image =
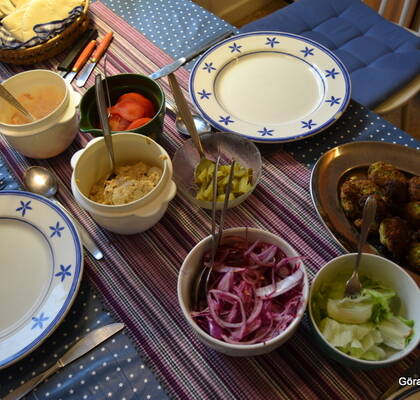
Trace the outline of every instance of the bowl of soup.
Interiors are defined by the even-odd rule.
[[[2,83],[7,90],[25,107],[35,119],[31,120],[18,111],[4,99],[0,98],[0,131],[14,149],[27,157],[41,159],[53,157],[64,151],[72,142],[78,131],[78,119],[77,110],[81,96],[56,73],[51,71],[38,69],[27,71],[17,74]]]

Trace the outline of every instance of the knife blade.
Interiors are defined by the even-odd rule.
[[[56,371],[74,361],[87,353],[99,345],[124,328],[124,324],[118,323],[113,323],[99,328],[92,331],[82,338],[74,345],[50,368],[43,373],[31,379],[3,398],[3,400],[19,400]]]
[[[84,49],[79,56],[74,65],[71,72],[70,72],[66,75],[65,80],[68,84],[70,84],[79,71],[85,64],[94,50],[94,49],[96,45],[96,40],[92,40]]]
[[[64,76],[71,71],[71,68],[75,61],[89,42],[97,37],[98,33],[96,29],[90,29],[85,32],[82,36],[71,49],[61,63],[57,66],[57,70],[60,71],[59,74],[64,77]]]
[[[89,63],[85,65],[85,66],[81,73],[80,77],[76,81],[76,85],[79,87],[83,87],[88,79],[91,73],[104,53],[108,47],[113,37],[113,32],[108,32],[103,39],[93,54],[91,59]]]
[[[149,75],[149,78],[154,79],[158,79],[168,75],[176,71],[180,67],[188,61],[207,50],[209,48],[220,41],[232,35],[234,33],[231,29],[230,31],[223,32],[223,33],[213,38],[201,45],[195,48],[190,52],[184,56],[179,58],[173,62],[163,67],[157,71]]]

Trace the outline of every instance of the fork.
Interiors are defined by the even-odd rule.
[[[225,216],[230,196],[234,172],[235,160],[232,160],[228,181],[225,193],[225,197],[223,207],[221,211],[219,225],[217,235],[216,234],[216,212],[217,190],[217,174],[220,162],[220,154],[216,161],[215,168],[213,172],[213,189],[212,202],[211,223],[212,221],[211,230],[211,234],[212,242],[210,264],[208,267],[202,268],[195,285],[194,296],[194,301],[195,309],[198,309],[200,300],[200,294],[204,288],[204,298],[207,297],[209,281],[214,266],[215,258],[222,236]]]

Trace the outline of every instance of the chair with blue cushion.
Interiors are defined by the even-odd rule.
[[[420,90],[420,38],[402,27],[387,20],[359,0],[297,0],[297,1],[269,15],[242,27],[240,32],[271,30],[295,33],[319,42],[334,52],[346,66],[351,76],[352,90],[352,99],[381,114],[403,105]],[[402,129],[404,129],[407,108],[403,107]]]

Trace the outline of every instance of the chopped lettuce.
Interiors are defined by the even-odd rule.
[[[329,285],[325,285],[313,295],[312,306],[313,314],[316,322],[326,340],[333,346],[353,357],[368,360],[383,360],[391,353],[405,348],[414,333],[414,322],[395,315],[398,311],[395,307],[397,296],[394,290],[385,287],[367,278],[362,278],[363,289],[361,294],[356,298],[344,298],[344,289],[347,278],[343,276]]]

